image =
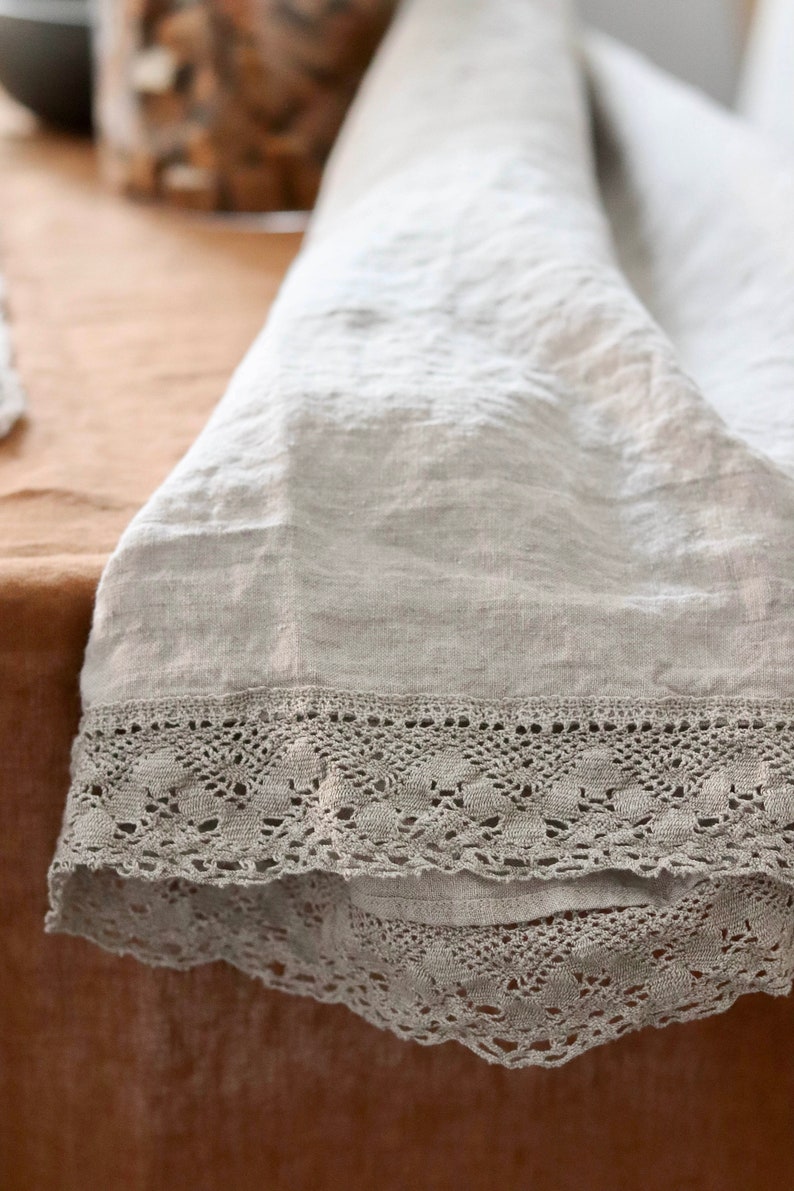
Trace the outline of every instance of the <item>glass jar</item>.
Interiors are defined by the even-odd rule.
[[[314,202],[323,166],[357,86],[391,16],[396,0],[99,0],[97,117],[106,171],[114,184],[129,194],[201,210],[264,211],[310,208]]]

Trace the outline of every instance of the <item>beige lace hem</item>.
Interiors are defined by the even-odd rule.
[[[787,993],[794,973],[794,702],[698,699],[646,702],[611,700],[440,700],[419,696],[373,696],[304,688],[260,690],[213,699],[184,699],[98,708],[86,714],[74,750],[72,791],[50,879],[49,928],[84,935],[115,951],[179,968],[223,958],[275,987],[344,1003],[374,1023],[426,1044],[454,1039],[505,1065],[556,1064],[632,1029],[717,1013],[745,992]],[[563,909],[526,921],[454,925],[372,913],[356,892],[356,881],[429,873],[468,874],[520,888],[538,880],[578,887],[589,874],[628,874],[657,885],[646,904]]]

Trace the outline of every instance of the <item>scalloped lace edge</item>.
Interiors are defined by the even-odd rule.
[[[128,703],[87,712],[73,751],[73,780],[50,880],[49,929],[82,934],[113,950],[131,951],[149,962],[186,966],[221,957],[277,988],[343,1002],[369,1020],[424,1043],[454,1039],[507,1066],[557,1063],[631,1029],[716,1013],[747,991],[788,992],[794,969],[794,700],[482,700],[370,695],[301,688],[260,690],[224,697]],[[668,873],[699,878],[667,905],[563,912],[529,923],[465,927],[382,920],[353,904],[349,877],[464,871],[501,881],[537,876],[564,881],[617,868],[649,878]]]

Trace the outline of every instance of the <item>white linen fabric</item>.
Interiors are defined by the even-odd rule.
[[[84,716],[73,757],[73,783],[51,874],[49,928],[84,935],[111,949],[177,968],[223,958],[274,987],[346,1004],[369,1020],[426,1044],[456,1039],[492,1062],[553,1065],[632,1029],[716,1013],[747,991],[788,992],[794,960],[794,173],[749,128],[607,39],[581,36],[561,0],[407,0],[371,68],[337,145],[307,239],[264,328],[198,441],[127,530],[102,579],[82,680]]]
[[[26,402],[21,383],[14,367],[10,333],[5,316],[5,285],[2,277],[0,277],[0,438],[4,437],[16,423],[25,410]]]
[[[753,7],[753,19],[740,81],[737,107],[740,112],[786,147],[790,152],[794,151],[794,0],[755,0]]]

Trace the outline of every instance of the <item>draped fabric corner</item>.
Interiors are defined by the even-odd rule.
[[[407,0],[369,71],[335,149],[306,241],[259,336],[197,442],[125,532],[100,585],[82,680],[84,715],[73,753],[72,785],[51,873],[48,925],[155,964],[185,967],[222,958],[272,987],[346,1005],[372,1022],[423,1044],[454,1040],[505,1066],[555,1065],[631,1030],[718,1013],[746,992],[788,993],[794,965],[794,168],[749,128],[610,40],[582,34],[560,0]]]
[[[24,411],[26,403],[21,384],[13,365],[10,335],[5,316],[5,288],[2,276],[0,276],[0,439],[10,431]]]

